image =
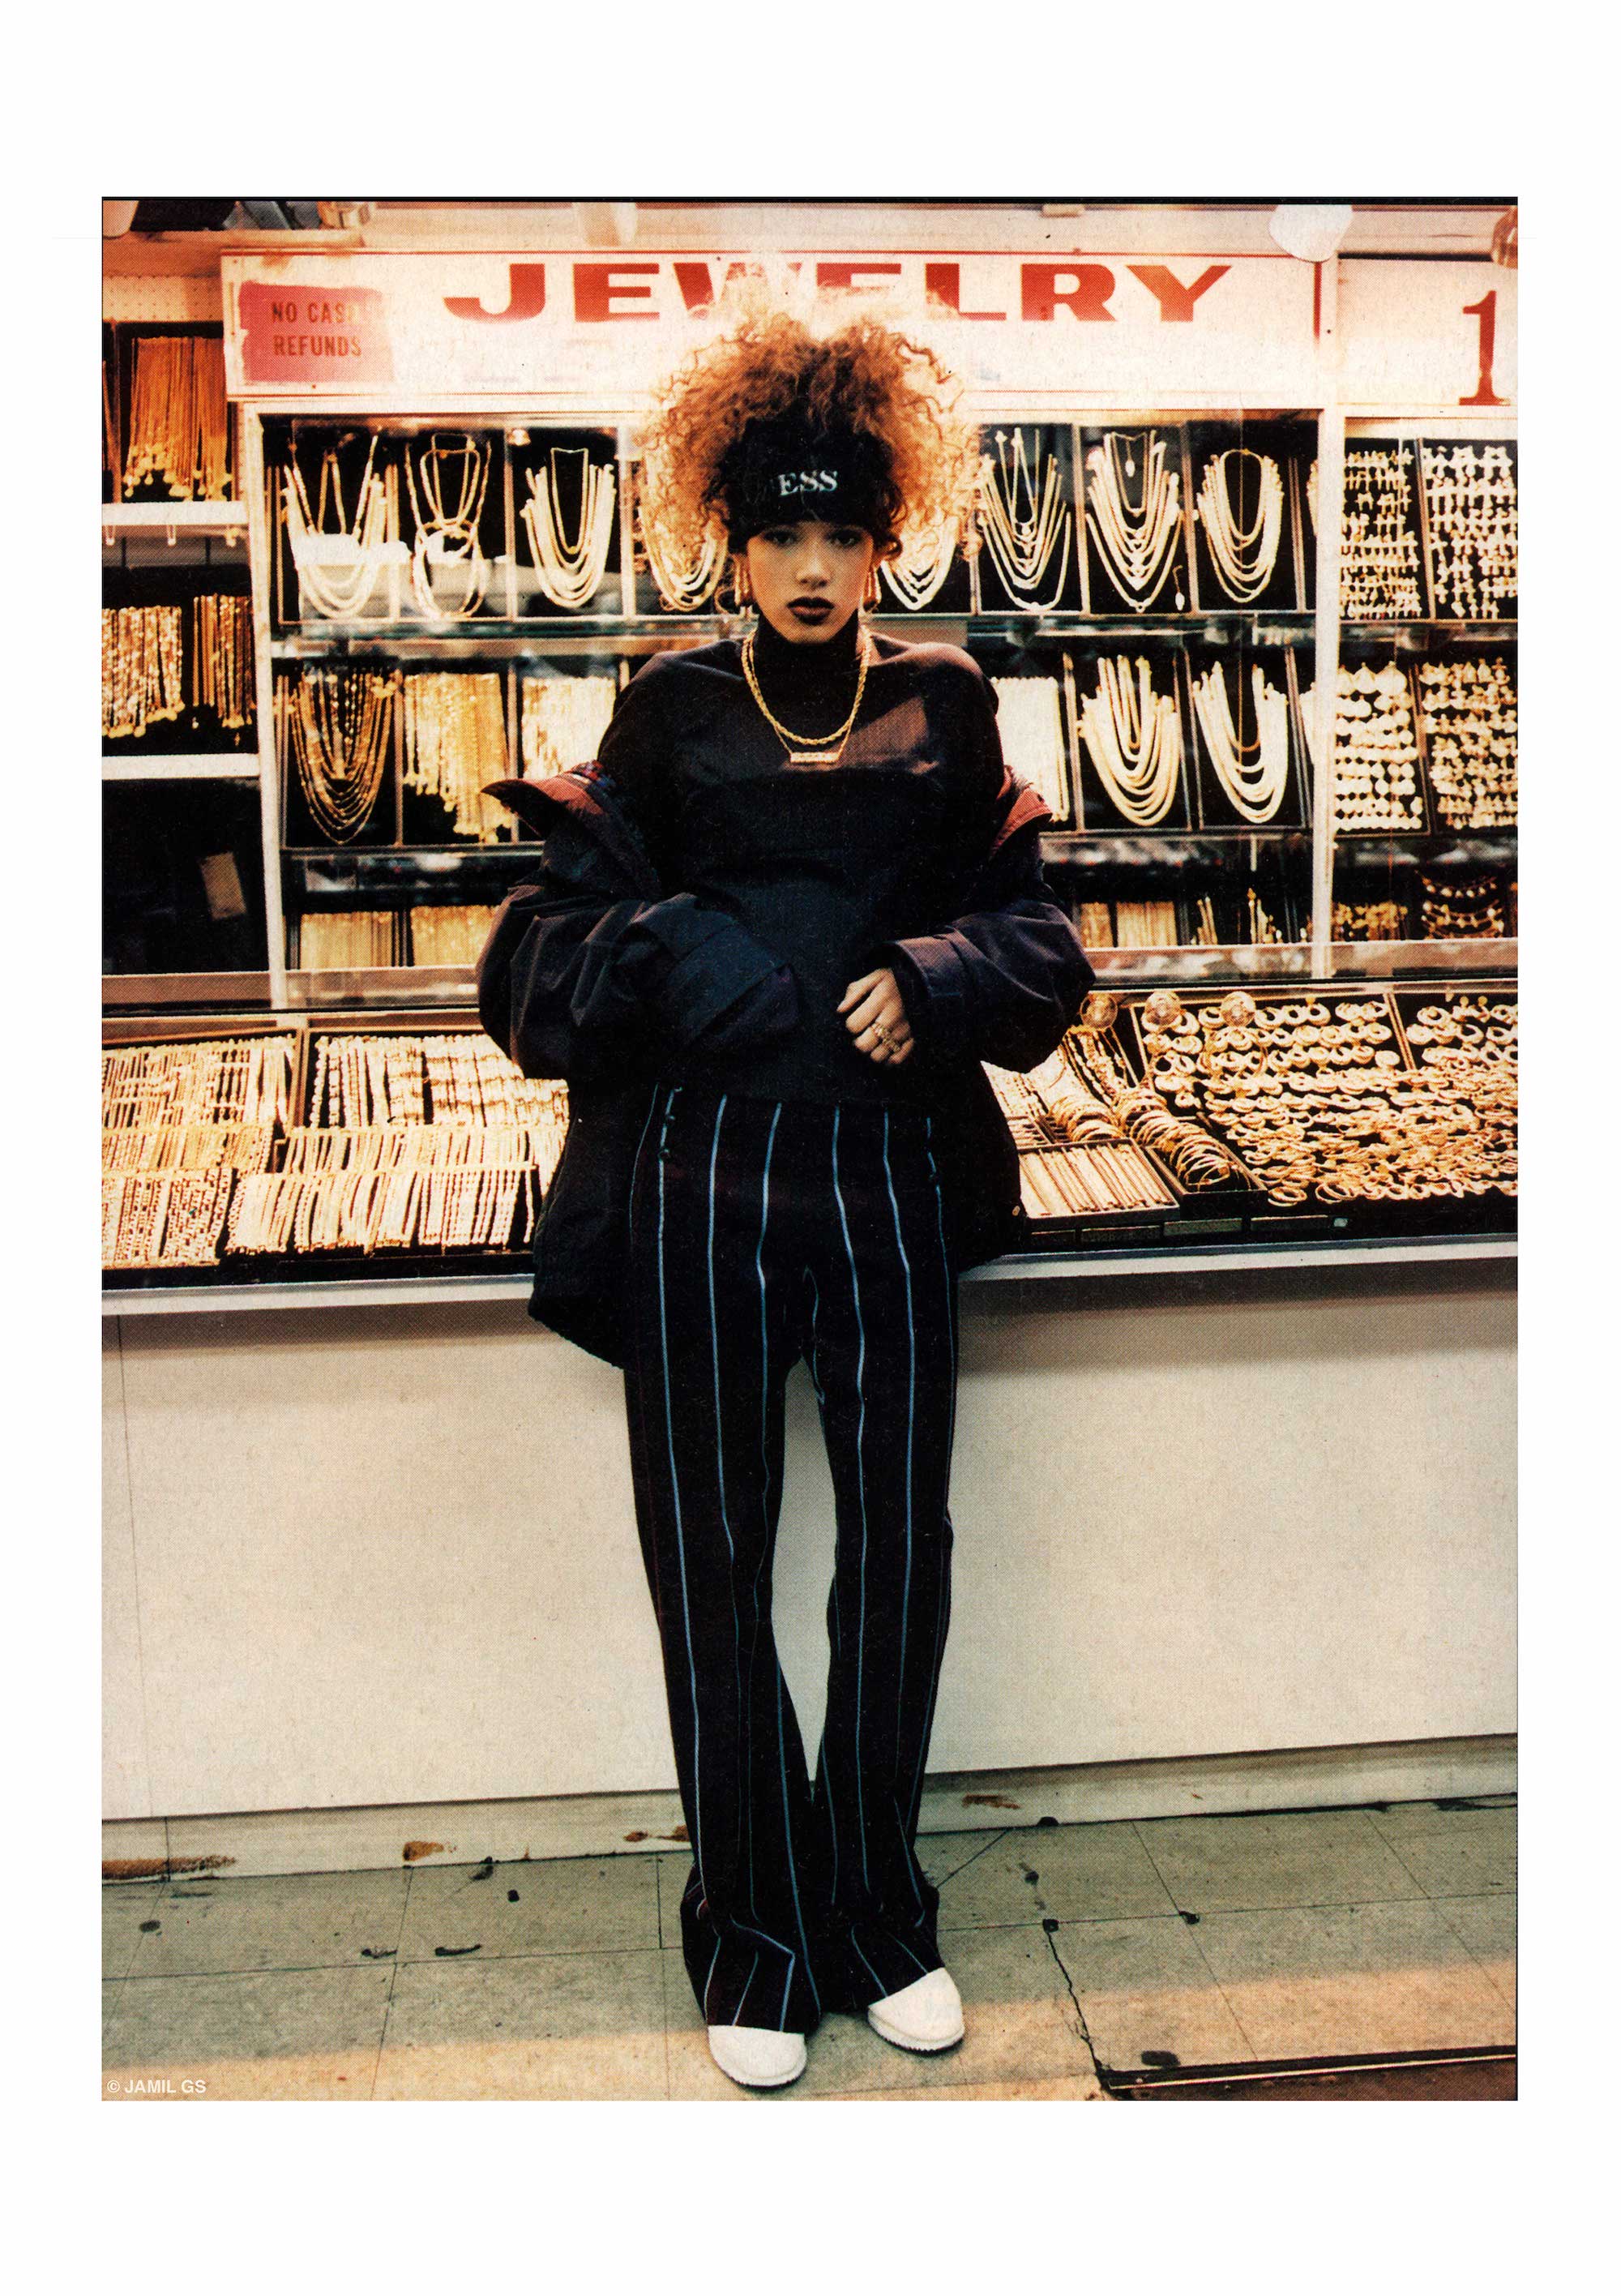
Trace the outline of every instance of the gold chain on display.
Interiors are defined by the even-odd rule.
[[[589,448],[553,447],[550,449],[544,471],[526,473],[529,496],[520,512],[539,587],[551,603],[567,611],[578,611],[592,602],[603,579],[613,536],[618,483],[612,463],[593,463]],[[581,465],[580,506],[573,539],[564,539],[565,522],[558,481],[560,458],[577,455]]]
[[[1382,995],[1347,998],[1331,1008],[1318,996],[1264,1001],[1241,991],[1206,1002],[1159,990],[1142,1006],[1142,1037],[1150,1081],[1240,1151],[1273,1203],[1389,1201],[1516,1191],[1517,1004],[1499,996],[1461,997],[1422,1008],[1406,1042],[1421,1047],[1420,1066],[1404,1061],[1393,1018]]]
[[[1424,612],[1420,586],[1420,541],[1414,518],[1412,452],[1400,442],[1393,450],[1347,447],[1345,457],[1344,515],[1341,541],[1340,611],[1348,619],[1416,619]]]
[[[311,604],[321,616],[335,619],[357,615],[369,600],[378,575],[399,543],[397,472],[391,465],[381,476],[374,470],[378,437],[373,433],[358,489],[354,521],[347,520],[342,499],[340,469],[335,448],[323,454],[317,507],[312,512],[296,448],[290,441],[279,494],[299,583],[299,613]],[[329,498],[338,523],[332,531],[326,526]]]
[[[1429,778],[1443,820],[1448,826],[1470,830],[1517,825],[1517,694],[1513,673],[1502,657],[1486,660],[1424,661],[1418,665],[1421,727],[1427,738]]]
[[[993,434],[996,455],[980,455],[975,497],[978,522],[1002,585],[1019,607],[1040,612],[1051,611],[1061,598],[1067,577],[1073,529],[1073,513],[1062,498],[1056,456],[1049,451],[1043,467],[1039,496],[1020,429],[1011,433],[999,430]],[[1057,551],[1060,567],[1051,599],[1043,603],[1035,597]],[[1033,453],[1040,463],[1039,434]]]
[[[1284,489],[1279,465],[1269,456],[1241,447],[1219,452],[1206,463],[1198,490],[1195,513],[1203,526],[1213,567],[1229,599],[1247,604],[1262,595],[1272,578],[1282,530]],[[1257,514],[1251,526],[1240,527],[1234,511],[1229,465],[1254,463],[1259,474]]]
[[[490,904],[464,905],[416,905],[408,910],[412,964],[420,966],[463,967],[473,964],[481,952],[496,911]]]
[[[399,673],[305,668],[300,673],[275,683],[274,701],[309,812],[319,831],[337,845],[348,842],[362,832],[375,806],[391,750],[396,704],[400,685]]]
[[[1503,937],[1508,933],[1507,907],[1501,882],[1493,874],[1437,879],[1420,870],[1420,918],[1423,939],[1451,939]]]
[[[139,607],[104,608],[101,611],[102,739],[139,737],[153,724],[177,719],[184,707],[182,610],[177,604]]]
[[[107,1048],[102,1054],[102,1263],[109,1269],[216,1265],[232,1192],[242,1175],[264,1172],[270,1163],[278,1124],[288,1115],[294,1040],[289,1036]]]
[[[1167,442],[1150,432],[1133,434],[1110,432],[1087,454],[1087,522],[1115,586],[1134,611],[1145,611],[1163,587],[1174,564],[1181,522],[1180,475],[1166,468]],[[1142,440],[1144,460],[1140,499],[1132,504],[1126,485],[1136,474],[1133,441]],[[1183,610],[1183,593],[1176,592],[1176,607]]]
[[[1425,443],[1420,449],[1427,499],[1436,614],[1444,619],[1499,620],[1518,608],[1518,488],[1513,459],[1507,446],[1456,444],[1447,447]]]
[[[684,565],[670,557],[657,531],[657,522],[645,516],[645,493],[639,473],[634,490],[639,535],[661,604],[668,611],[694,611],[716,593],[725,574],[727,555],[725,534],[715,524],[707,529],[697,558]]]
[[[905,531],[900,537],[900,548],[895,557],[880,562],[880,573],[905,611],[921,611],[939,592],[952,570],[959,538],[956,522],[948,519],[932,529]]]
[[[1251,664],[1250,678],[1257,733],[1247,757],[1234,721],[1226,684],[1219,666],[1213,665],[1191,682],[1194,709],[1217,781],[1235,811],[1248,822],[1261,824],[1277,814],[1287,789],[1289,763],[1288,694],[1271,686],[1260,664]]]
[[[485,595],[490,570],[478,537],[487,486],[491,450],[489,442],[469,433],[435,435],[413,459],[409,444],[402,455],[414,528],[411,564],[411,588],[420,611],[430,619],[463,619],[476,612]],[[463,568],[465,579],[461,602],[449,609],[438,602],[431,570],[435,564]],[[454,509],[446,507],[446,473],[454,469],[458,495]]]
[[[404,684],[405,785],[438,799],[453,815],[453,833],[487,843],[518,834],[518,819],[481,792],[482,785],[507,775],[508,753],[503,679],[498,673],[422,672],[407,676]]]
[[[341,912],[306,911],[299,920],[299,968],[305,970],[364,970],[390,967],[396,963],[395,912],[387,908]]]
[[[218,501],[231,498],[232,484],[228,459],[228,413],[222,340],[210,338],[137,336],[135,343],[128,437],[122,486],[126,495],[148,478],[162,480],[171,496],[181,499]]]
[[[192,599],[190,696],[192,708],[211,710],[225,729],[242,729],[254,723],[254,646],[251,599],[235,594],[205,594]]]
[[[1052,809],[1055,823],[1065,824],[1074,819],[1074,808],[1068,786],[1065,736],[1058,681],[1047,676],[992,677],[997,699],[998,730],[1007,765],[1033,785]]]
[[[523,676],[520,685],[520,754],[524,778],[541,778],[594,759],[612,714],[618,689],[612,676]]]
[[[1167,816],[1178,792],[1183,756],[1180,715],[1175,696],[1155,693],[1151,663],[1141,656],[1128,667],[1124,656],[1103,656],[1097,661],[1098,690],[1077,705],[1073,667],[1066,653],[1061,672],[1072,724],[1078,726],[1105,791],[1121,818],[1137,827],[1153,826]]]

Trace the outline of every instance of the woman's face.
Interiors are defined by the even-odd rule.
[[[859,609],[875,548],[872,536],[863,528],[806,520],[768,527],[749,539],[745,554],[753,595],[762,615],[782,637],[796,644],[822,645],[833,637]]]

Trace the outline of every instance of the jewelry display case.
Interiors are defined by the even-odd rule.
[[[1467,406],[1430,422],[1308,406],[998,407],[983,399],[976,551],[952,534],[914,536],[880,578],[879,629],[966,646],[995,683],[1005,753],[1052,806],[1043,861],[1119,1010],[1101,1051],[1142,1094],[1155,1065],[1140,1014],[1155,989],[1183,993],[1190,1019],[1246,989],[1260,1006],[1356,1004],[1379,1015],[1404,1079],[1429,1068],[1405,1034],[1408,996],[1511,998],[1517,932],[1517,457],[1510,412]],[[109,609],[178,605],[187,694],[205,596],[250,602],[251,663],[228,658],[252,714],[192,705],[104,743],[108,1037],[277,1026],[291,1031],[306,1094],[325,1032],[475,1034],[471,964],[496,906],[534,869],[537,843],[479,784],[584,760],[639,659],[745,627],[721,553],[677,567],[652,556],[642,529],[637,421],[610,399],[430,401],[437,409],[245,398],[230,411],[217,500],[176,496],[163,454],[131,462],[131,432],[163,436],[191,350],[142,354],[140,336],[206,342],[206,327],[107,330],[102,549]],[[1025,1154],[1031,1250],[1044,1256],[1237,1239],[1511,1233],[1512,1187],[1337,1200],[1334,1172],[1297,1202],[1219,1093],[1176,1110],[1208,1143],[1188,1165],[1089,1077],[1074,1032],[1052,1075],[994,1078]],[[298,1283],[351,1263],[356,1275],[522,1270],[534,1203],[523,1197],[503,1243],[417,1250],[371,1237],[273,1252],[224,1248],[215,1264],[118,1268],[121,1288]],[[282,1127],[262,1180],[301,1171],[319,1123]],[[1288,1102],[1290,1066],[1237,1103]],[[218,606],[206,635],[223,661]]]

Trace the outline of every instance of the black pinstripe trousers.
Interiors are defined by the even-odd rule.
[[[953,1531],[947,1502],[957,1376],[957,1305],[928,1113],[898,1105],[771,1101],[684,1084],[655,1090],[635,1160],[629,1211],[626,1394],[638,1533],[659,1623],[674,1751],[692,1862],[680,1909],[684,1960],[705,2020],[809,2033],[828,2008],[860,2009],[941,1964],[935,1928],[939,1895],[920,1868],[913,1843],[949,1615]],[[785,1380],[802,1356],[810,1365],[834,1487],[838,1542],[828,1611],[830,1666],[825,1723],[812,1780],[773,1634],[770,1577],[782,1486]]]

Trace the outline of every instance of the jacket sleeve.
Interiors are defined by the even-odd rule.
[[[931,1061],[969,1056],[1023,1073],[1052,1053],[1072,1024],[1094,976],[1075,925],[1052,898],[1040,865],[1039,821],[1031,821],[1010,835],[977,881],[971,909],[954,917],[936,933],[883,943],[876,959],[894,970],[920,1054]]]
[[[626,895],[624,877],[590,832],[565,816],[547,838],[540,879],[514,890],[498,911],[476,969],[482,1025],[527,1077],[605,1081],[652,1056],[700,1047],[708,1054],[773,1041],[793,1028],[798,1017],[798,990],[790,970],[726,914],[704,908],[684,891],[654,902]]]
[[[1039,817],[1022,824],[983,860],[1009,801],[1009,775],[998,734],[996,692],[977,663],[955,649],[945,650],[937,685],[939,734],[961,775],[960,838],[952,865],[962,912],[949,915],[936,932],[882,943],[874,960],[894,970],[920,1055],[931,1061],[973,1058],[1023,1072],[1053,1051],[1071,1024],[1094,977],[1075,925],[1049,893],[1040,862]]]
[[[478,969],[483,1025],[528,1076],[578,1078],[611,1076],[645,1055],[692,1049],[718,1054],[776,1040],[798,1021],[798,989],[790,970],[733,918],[675,889],[664,898],[634,898],[625,871],[588,826],[561,808],[545,840],[540,880],[516,890],[498,912]],[[678,657],[653,658],[622,692],[598,750],[598,783],[648,859],[654,879],[668,887],[672,800],[673,693],[680,693]]]

